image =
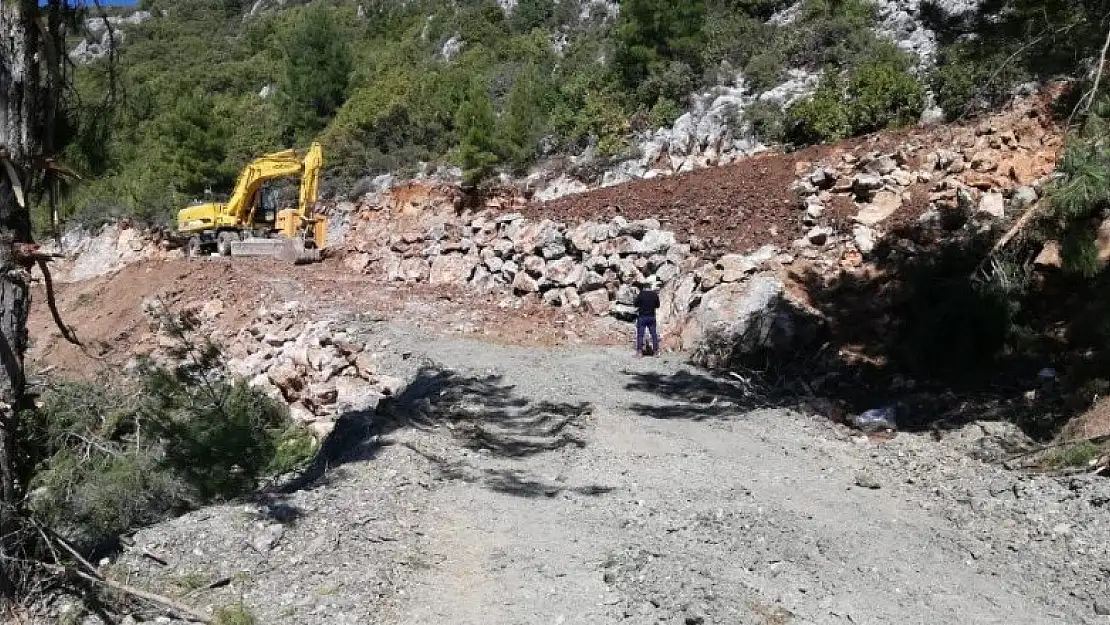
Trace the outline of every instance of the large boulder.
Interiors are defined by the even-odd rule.
[[[342,377],[335,380],[335,386],[336,408],[339,413],[357,411],[375,410],[383,395],[370,382],[358,377]]]
[[[547,263],[544,275],[545,280],[549,283],[556,286],[564,287],[578,284],[582,280],[585,269],[573,259],[568,257],[563,258]]]
[[[572,246],[576,249],[583,253],[590,253],[597,244],[609,238],[609,226],[590,222],[586,222],[574,228],[568,233],[568,237]]]
[[[540,222],[526,222],[512,234],[511,238],[516,252],[524,254],[533,254],[545,247],[561,242],[563,238],[556,223],[549,220],[544,220]]]
[[[430,268],[428,262],[421,258],[405,258],[400,264],[398,276],[400,280],[408,282],[417,282],[427,280],[429,275]]]
[[[873,227],[886,220],[902,207],[902,199],[900,195],[891,191],[881,191],[875,195],[872,201],[862,207],[855,218],[856,222],[866,226]]]
[[[512,282],[512,288],[515,293],[523,295],[531,293],[535,293],[540,291],[539,281],[523,271],[516,273]]]
[[[697,281],[694,275],[688,274],[677,281],[670,283],[660,291],[660,308],[657,314],[659,324],[666,330],[664,334],[670,334],[671,326],[684,320],[700,294],[698,290]]]
[[[663,254],[667,252],[671,246],[675,245],[677,241],[673,232],[656,229],[650,229],[645,231],[641,239],[637,240],[632,246],[634,252],[642,255]]]
[[[449,253],[435,258],[431,264],[428,282],[434,286],[461,285],[466,283],[470,278],[478,264],[478,256],[471,254],[466,255],[459,253]]]
[[[705,348],[706,353],[727,356],[747,355],[766,350],[777,350],[790,347],[798,337],[795,315],[786,301],[784,285],[778,279],[760,275],[747,284],[733,283],[724,284],[704,294],[700,304],[692,314],[681,334],[682,348],[687,349]]]
[[[607,291],[603,289],[586,292],[580,295],[581,302],[591,314],[600,316],[608,313],[611,305]]]

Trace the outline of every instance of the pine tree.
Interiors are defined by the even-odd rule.
[[[539,69],[535,64],[529,64],[518,75],[508,96],[504,115],[499,125],[501,150],[506,159],[518,167],[530,161],[535,154],[538,140],[548,115],[547,103],[550,99],[544,91],[544,86]]]
[[[471,82],[466,96],[457,111],[455,125],[458,138],[457,161],[463,172],[464,185],[468,187],[476,186],[489,175],[498,161],[494,144],[495,128],[495,116],[489,96],[479,79]]]
[[[292,25],[283,32],[281,38],[282,64],[278,82],[279,110],[283,111],[284,117],[286,140],[291,143],[317,133],[338,110],[345,100],[350,75],[353,66],[346,40],[336,22],[331,8],[320,3],[305,8],[297,14]]]

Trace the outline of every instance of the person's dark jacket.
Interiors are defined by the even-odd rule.
[[[657,292],[653,290],[649,290],[645,289],[638,294],[634,301],[634,305],[640,318],[654,318],[656,315],[656,311],[660,306],[660,300]]]

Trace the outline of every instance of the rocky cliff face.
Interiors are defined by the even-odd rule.
[[[161,260],[184,257],[181,250],[170,249],[160,232],[141,227],[137,227],[126,221],[122,221],[93,229],[79,227],[68,230],[59,241],[48,242],[44,246],[47,250],[62,255],[61,259],[52,264],[54,277],[58,282],[76,282],[109,274],[133,263],[149,260]]]

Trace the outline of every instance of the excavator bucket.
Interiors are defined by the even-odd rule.
[[[320,249],[314,247],[310,248],[306,246],[304,241],[299,238],[291,238],[283,241],[283,244],[278,253],[278,258],[283,262],[296,265],[317,262],[321,259]]]
[[[288,264],[304,264],[319,261],[321,257],[319,249],[306,247],[302,238],[271,238],[251,237],[240,241],[231,242],[231,256],[262,256],[276,258]]]

